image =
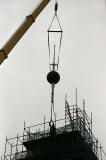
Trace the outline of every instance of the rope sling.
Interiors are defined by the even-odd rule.
[[[62,32],[62,27],[61,27],[59,19],[57,14],[58,6],[58,4],[56,0],[54,11],[55,11],[54,14],[53,18],[49,27],[48,32],[48,44],[49,58],[49,64],[50,72],[52,70],[50,60],[51,53],[50,44],[50,33],[54,33],[53,32],[57,34],[60,33],[60,40],[59,47],[58,58],[56,66],[57,64],[57,69],[58,71],[59,60],[61,45],[62,38],[62,34],[63,30]],[[52,29],[54,30],[51,30],[53,23],[56,18],[58,23],[59,29],[58,30]]]

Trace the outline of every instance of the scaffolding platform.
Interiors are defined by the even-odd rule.
[[[26,127],[26,125],[24,125],[24,131],[22,136],[17,135],[17,137],[9,139],[6,139],[6,142],[4,156],[3,160],[97,160],[101,159],[100,157],[102,156],[102,160],[106,160],[106,156],[103,150],[104,155],[105,159],[101,153],[103,147],[99,147],[99,143],[97,138],[95,138],[92,132],[92,115],[90,119],[85,111],[85,107],[83,105],[83,109],[81,109],[76,105],[71,105],[70,107],[67,101],[65,101],[65,118],[57,120],[56,120],[52,123],[54,124],[53,128],[50,128],[50,122],[45,122],[37,125],[31,126]]]

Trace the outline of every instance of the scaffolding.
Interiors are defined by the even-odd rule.
[[[97,158],[97,160],[106,160],[106,155],[103,149],[99,143],[97,138],[95,138],[92,132],[92,113],[90,119],[89,117],[86,113],[85,108],[85,104],[83,100],[83,109],[80,109],[77,104],[77,103],[74,105],[69,105],[68,101],[66,99],[65,101],[65,116],[63,119],[55,120],[54,122],[56,130],[55,131],[56,136],[60,135],[64,133],[69,133],[74,132],[76,131],[80,133],[83,140]],[[44,122],[40,124],[31,126],[26,126],[25,122],[24,124],[24,128],[23,135],[21,136],[18,135],[14,138],[9,138],[11,139],[6,138],[5,150],[4,155],[2,159],[5,160],[13,160],[22,159],[30,157],[30,158],[33,157],[33,154],[25,148],[25,143],[35,140],[39,140],[48,137],[50,137],[50,122],[45,122],[45,119]]]

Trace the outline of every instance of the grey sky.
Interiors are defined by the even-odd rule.
[[[106,15],[105,0],[59,0],[59,7],[58,14],[64,32],[63,37],[60,60],[59,71],[61,79],[55,90],[55,108],[58,117],[62,117],[64,114],[64,98],[67,91],[69,102],[71,103],[75,103],[75,88],[78,87],[78,100],[80,107],[82,104],[82,99],[84,98],[86,102],[86,109],[88,113],[93,112],[93,125],[95,136],[99,138],[106,152],[106,128],[105,124],[106,120],[106,74],[105,70],[106,66]],[[35,23],[28,31],[11,52],[8,59],[0,66],[0,141],[1,145],[0,152],[3,153],[5,140],[6,136],[10,137],[15,136],[18,131],[21,135],[23,128],[24,119],[29,126],[43,121],[43,115],[45,114],[48,120],[50,116],[50,86],[46,80],[46,76],[49,71],[48,60],[47,35],[47,31],[53,16],[53,7],[54,5],[53,0],[50,3],[40,15],[37,19]],[[0,47],[4,46],[3,45],[22,22],[24,19],[35,6],[35,0],[0,0]]]

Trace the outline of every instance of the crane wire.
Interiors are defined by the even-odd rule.
[[[49,38],[50,40],[49,35],[49,31],[48,34],[48,45],[49,57],[49,67],[51,72],[50,61],[50,48],[49,41],[50,41]]]

